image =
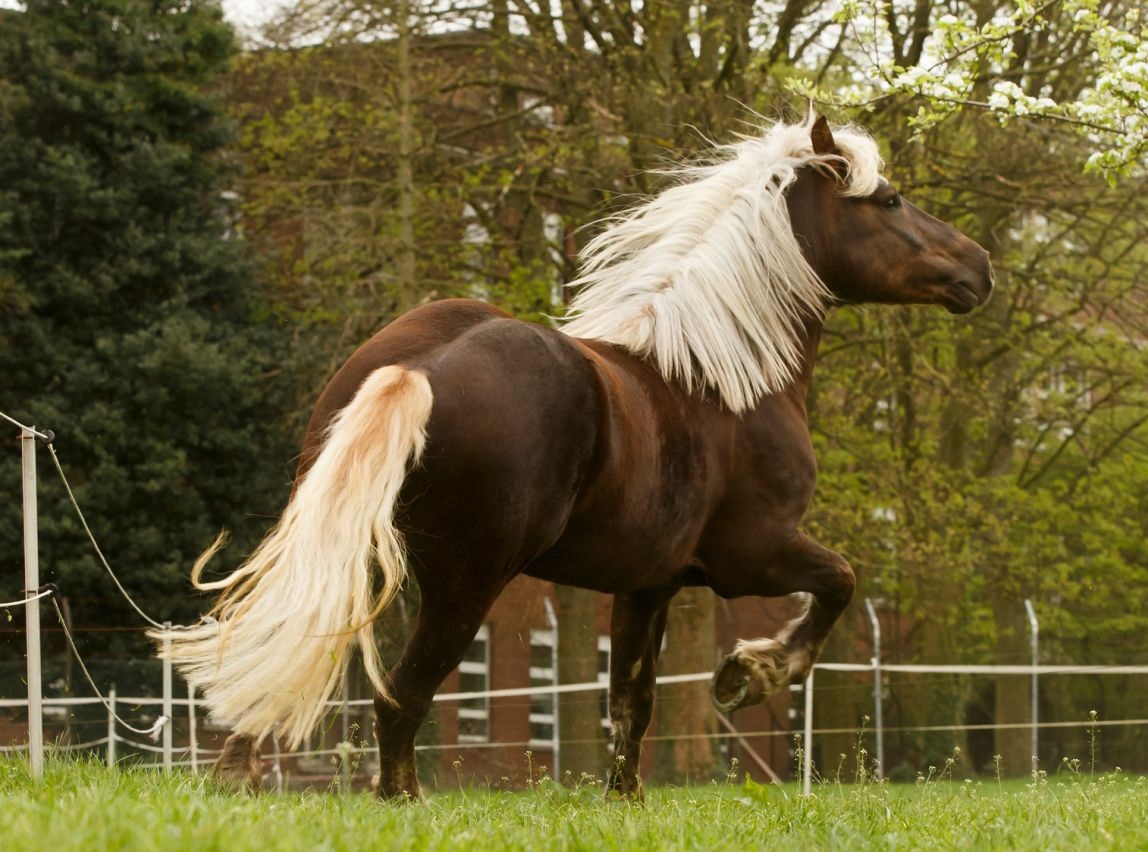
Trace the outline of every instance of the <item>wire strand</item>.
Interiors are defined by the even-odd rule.
[[[115,712],[114,708],[103,696],[83,661],[69,632],[63,614],[55,597],[52,597],[52,603],[63,629],[69,646],[87,681],[93,690],[96,696],[113,718],[128,730],[139,735],[157,738],[161,729],[172,721],[166,716],[161,714],[150,728],[136,728],[127,722]]]
[[[37,601],[52,594],[53,593],[51,589],[40,591],[40,592],[33,597],[0,603],[0,608],[6,608]]]
[[[62,481],[70,501],[101,563],[120,592],[134,610],[146,621],[154,627],[163,630],[165,625],[148,616],[137,604],[118,579],[101,550],[82,512],[56,454],[53,444],[49,442],[47,446],[54,465]]]

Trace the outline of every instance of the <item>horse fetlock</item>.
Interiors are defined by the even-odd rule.
[[[418,803],[423,801],[422,793],[416,774],[412,771],[381,771],[372,778],[372,787],[378,799],[392,803],[400,804],[409,803]]]
[[[817,652],[812,649],[805,647],[791,653],[788,658],[786,666],[786,683],[798,683],[804,681],[811,669],[817,656]]]

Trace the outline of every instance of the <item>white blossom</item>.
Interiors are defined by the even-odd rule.
[[[840,18],[848,21],[864,55],[875,59],[876,73],[858,73],[846,94],[818,91],[804,83],[796,87],[808,96],[859,107],[879,97],[895,96],[916,98],[923,102],[911,123],[922,130],[937,124],[961,108],[988,109],[1003,122],[1019,117],[1032,121],[1068,121],[1076,124],[1095,148],[1083,166],[1113,181],[1116,175],[1143,166],[1148,152],[1148,27],[1141,23],[1140,9],[1133,8],[1117,21],[1105,17],[1097,0],[1065,0],[1056,6],[1024,0],[1015,1],[1010,14],[1000,13],[978,28],[970,12],[961,16],[949,10],[938,16],[923,47],[921,63],[909,68],[894,68],[884,0],[850,0],[841,7]],[[996,79],[983,103],[973,100],[974,82],[985,74],[1007,74],[1015,60],[1010,48],[1016,34],[1060,26],[1052,18],[1065,13],[1073,29],[1087,35],[1094,75],[1090,85],[1072,100],[1056,101],[1048,90],[1029,95],[1012,79]]]

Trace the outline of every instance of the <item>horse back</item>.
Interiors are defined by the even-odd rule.
[[[333,417],[348,404],[369,375],[381,367],[392,365],[406,365],[423,358],[481,324],[496,319],[508,318],[509,314],[487,303],[468,299],[447,299],[426,304],[395,319],[360,346],[340,368],[322,391],[309,422],[296,475],[297,483],[310,467],[322,444],[324,434]]]

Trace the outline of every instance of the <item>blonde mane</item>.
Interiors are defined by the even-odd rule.
[[[765,395],[785,388],[802,366],[800,335],[805,316],[821,317],[832,296],[805,259],[791,229],[785,195],[803,165],[828,168],[843,159],[848,170],[842,193],[852,196],[867,196],[877,189],[881,161],[875,142],[854,127],[833,131],[842,157],[815,155],[811,145],[812,118],[800,125],[775,124],[756,136],[717,148],[715,160],[674,170],[679,183],[632,210],[610,220],[608,226],[585,247],[581,275],[569,285],[579,290],[561,329],[570,336],[611,342],[655,363],[665,378],[689,390],[710,386],[729,410],[740,414],[750,409]]]

